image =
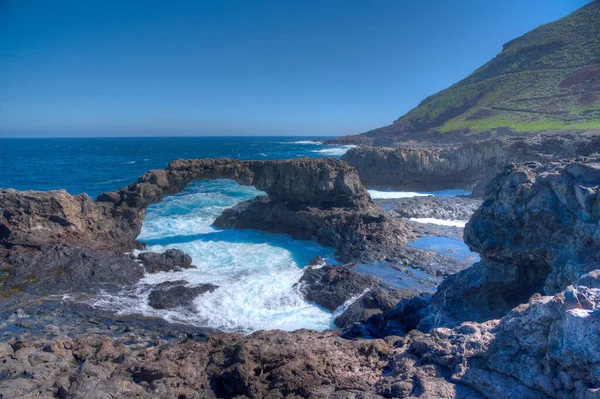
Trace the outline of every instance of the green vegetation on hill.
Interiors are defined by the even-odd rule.
[[[415,108],[389,126],[365,133],[362,137],[391,136],[410,136],[424,132],[459,132],[467,134],[502,131],[529,132],[556,130],[575,130],[600,129],[600,1],[596,0],[566,17],[540,27],[504,45],[503,51],[493,59],[466,78],[447,89],[429,97]]]

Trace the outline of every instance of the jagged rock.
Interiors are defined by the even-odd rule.
[[[149,252],[141,253],[137,256],[142,262],[145,268],[148,273],[154,273],[172,271],[181,271],[182,269],[186,269],[194,267],[192,264],[192,260],[191,256],[178,249],[168,249],[162,254]]]
[[[590,272],[585,274],[579,278],[577,282],[577,286],[585,286],[591,288],[596,288],[600,289],[600,270],[594,270]]]
[[[192,306],[194,300],[199,296],[208,292],[212,292],[218,288],[218,286],[211,284],[203,284],[195,286],[187,286],[187,282],[183,280],[171,281],[161,283],[154,286],[148,297],[148,304],[155,309],[169,309],[179,307],[188,307]]]
[[[401,260],[406,258],[404,248],[408,239],[414,236],[413,232],[404,221],[395,219],[385,214],[375,206],[361,210],[341,208],[291,207],[286,203],[275,202],[264,196],[225,210],[219,218],[213,223],[217,226],[224,228],[256,229],[274,233],[286,233],[298,239],[315,240],[324,245],[336,248],[336,253],[343,261],[348,262],[359,259],[365,262],[373,262],[379,260]]]
[[[223,159],[180,160],[171,162],[168,169],[150,171],[139,178],[138,182],[113,193],[102,193],[94,203],[85,193],[74,197],[63,190],[43,193],[30,191],[22,192],[9,189],[0,191],[0,243],[4,249],[17,245],[36,248],[42,245],[56,244],[83,245],[89,248],[128,251],[142,246],[134,240],[139,235],[147,206],[162,201],[163,195],[181,192],[191,181],[202,179],[231,178],[244,185],[252,185],[268,194],[273,217],[269,220],[258,219],[254,222],[272,226],[268,230],[288,231],[312,238],[313,233],[321,241],[340,243],[347,236],[354,234],[350,229],[344,229],[343,224],[353,218],[356,229],[373,228],[375,223],[387,219],[373,203],[355,171],[344,162],[336,159],[311,159],[307,158],[278,161],[242,161]],[[403,242],[408,231],[400,222],[387,222],[391,245]],[[329,229],[315,228],[315,218],[326,217],[329,221]],[[364,236],[353,239],[352,246],[365,246]],[[375,232],[374,242],[385,238],[384,234]],[[291,228],[300,221],[298,228]],[[331,239],[327,235],[337,235]]]
[[[418,197],[390,199],[380,199],[374,200],[377,205],[392,213],[393,216],[404,218],[430,218],[448,220],[469,220],[471,216],[479,207],[483,203],[479,199],[459,197],[416,196]]]
[[[392,289],[382,285],[370,289],[356,299],[334,319],[334,323],[342,330],[353,328],[355,324],[360,324],[358,328],[362,328],[362,323],[393,308],[401,299],[414,297],[420,293],[413,289]]]
[[[95,292],[100,289],[114,292],[134,285],[144,274],[143,268],[131,256],[109,251],[94,250],[78,246],[50,245],[41,247],[36,251],[29,248],[13,247],[0,266],[0,296],[7,296],[13,293],[26,292],[30,294],[47,295],[76,292]]]
[[[347,267],[343,266],[325,266],[318,268],[314,268],[307,266],[302,277],[297,285],[298,289],[302,292],[307,300],[315,303],[322,307],[331,311],[335,311],[347,301],[352,298],[365,293],[369,290],[378,286],[378,280],[374,277],[354,272]]]
[[[427,329],[433,326],[452,326],[466,320],[481,321],[501,317],[514,307],[527,301],[530,296],[536,293],[553,294],[576,282],[583,274],[599,268],[600,243],[598,222],[600,215],[593,215],[596,202],[596,188],[600,183],[600,159],[596,157],[584,157],[546,164],[530,163],[509,166],[491,182],[487,189],[484,203],[473,216],[464,231],[465,241],[472,250],[480,254],[482,260],[470,268],[448,278],[441,284],[431,301],[431,313],[419,328]]]
[[[350,327],[355,323],[361,323],[375,315],[391,309],[400,299],[414,296],[420,293],[413,289],[396,289],[380,284],[379,279],[372,276],[352,271],[352,265],[337,266],[319,265],[313,267],[309,265],[305,269],[302,277],[296,286],[304,296],[306,300],[313,302],[324,308],[334,312],[334,323],[342,329]]]
[[[483,195],[485,187],[490,180],[509,163],[533,161],[545,162],[582,155],[589,155],[600,151],[600,138],[594,136],[569,134],[559,135],[534,135],[510,137],[502,137],[465,143],[458,146],[442,146],[426,148],[412,147],[389,148],[381,147],[362,147],[351,149],[343,155],[342,159],[357,170],[363,183],[369,186],[391,186],[397,189],[426,191],[448,189],[473,189],[475,195]]]
[[[293,395],[304,397],[376,397],[374,387],[381,375],[381,370],[390,360],[390,347],[383,340],[351,341],[342,339],[332,332],[319,333],[314,331],[301,330],[296,332],[270,331],[259,332],[246,337],[234,334],[215,334],[205,343],[190,341],[176,345],[167,345],[133,350],[122,344],[98,335],[50,341],[44,340],[25,342],[0,364],[0,396],[9,397],[47,396],[78,397],[140,396],[151,398],[177,397],[198,398],[209,398],[242,396],[251,397],[281,397]],[[65,348],[53,353],[43,351],[44,347]],[[27,380],[22,376],[36,376]]]

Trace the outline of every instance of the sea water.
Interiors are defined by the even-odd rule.
[[[138,239],[147,243],[147,251],[162,253],[169,248],[178,248],[191,255],[195,268],[179,272],[164,272],[147,276],[141,280],[134,291],[115,295],[104,294],[94,305],[124,314],[131,313],[162,317],[167,320],[215,328],[226,331],[249,332],[260,329],[285,329],[310,328],[320,330],[332,327],[333,313],[306,301],[295,286],[303,274],[302,268],[315,256],[333,257],[333,250],[311,241],[301,241],[284,234],[269,234],[252,230],[221,230],[211,225],[224,209],[263,194],[253,187],[241,186],[234,181],[222,179],[211,181],[195,181],[179,194],[165,197],[164,201],[149,207]],[[244,138],[137,138],[0,140],[0,186],[44,191],[63,188],[74,194],[85,192],[94,197],[102,192],[115,190],[133,182],[147,170],[166,167],[169,160],[183,158],[229,157],[241,159],[282,159],[302,157],[327,157],[343,155],[351,146],[328,146],[313,138],[250,137]],[[219,286],[215,291],[198,296],[191,309],[156,310],[147,305],[148,295],[157,283],[184,280],[190,285],[209,283]]]
[[[314,256],[333,257],[333,250],[310,241],[301,241],[282,234],[271,234],[250,230],[221,230],[211,225],[224,209],[262,194],[253,187],[242,186],[231,180],[195,181],[180,194],[165,197],[164,201],[149,207],[139,239],[149,244],[146,250],[161,253],[170,248],[178,248],[191,255],[195,268],[179,272],[164,272],[145,276],[133,291],[117,295],[103,294],[93,305],[125,314],[139,314],[162,317],[167,320],[215,328],[226,331],[250,332],[260,329],[278,329],[291,330],[302,328],[321,330],[332,327],[332,320],[341,310],[330,312],[306,301],[295,285],[302,276],[302,269]],[[0,187],[7,188],[41,190],[65,189],[72,194],[87,193],[93,197],[103,192],[116,190],[133,182],[147,170],[167,167],[168,161],[183,158],[228,157],[242,159],[285,159],[301,157],[339,157],[354,146],[329,146],[314,138],[265,137],[191,138],[167,138],[38,139],[0,139]],[[198,296],[191,309],[156,310],[147,305],[148,294],[159,282],[185,280],[190,286],[209,283],[219,286],[215,291]],[[453,192],[413,194],[418,195],[457,195]],[[387,193],[391,195],[405,196],[403,193]],[[377,197],[377,192],[371,191],[372,196]]]

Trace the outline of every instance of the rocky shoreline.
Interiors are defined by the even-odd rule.
[[[191,398],[247,397],[364,398],[386,397],[477,398],[592,398],[600,395],[597,311],[600,307],[598,223],[599,213],[600,157],[588,157],[510,165],[489,182],[482,204],[477,200],[408,199],[388,204],[387,210],[378,207],[365,190],[355,170],[340,160],[241,161],[226,159],[173,161],[168,169],[148,171],[135,183],[116,192],[101,194],[95,202],[85,195],[72,196],[63,191],[44,193],[0,190],[0,241],[2,252],[0,299],[5,320],[0,329],[0,397],[168,397]],[[261,331],[250,335],[228,334],[136,316],[110,315],[76,299],[135,285],[144,274],[193,267],[191,259],[181,251],[133,256],[129,252],[144,245],[136,241],[147,207],[169,194],[180,192],[194,179],[230,178],[264,191],[267,195],[225,211],[215,223],[224,228],[253,228],[311,239],[334,246],[344,265],[328,265],[320,258],[308,265],[297,287],[309,300],[332,311],[340,331]],[[464,218],[478,205],[464,232],[465,242],[482,260],[470,267],[445,256],[413,248],[408,244],[423,232],[405,217]],[[435,291],[436,281],[429,290],[400,289],[362,272],[364,263],[392,268],[410,278],[409,266],[444,281]],[[187,300],[219,287],[213,285],[191,286],[178,282],[152,289],[155,306],[186,306]],[[424,208],[436,206],[429,214]]]
[[[459,189],[472,190],[475,197],[482,197],[485,193],[485,188],[492,178],[508,164],[533,161],[545,163],[560,159],[589,155],[600,152],[600,138],[596,135],[566,134],[549,134],[502,136],[489,139],[480,139],[454,145],[430,143],[430,145],[410,143],[393,147],[376,147],[364,146],[351,149],[342,156],[343,160],[356,169],[363,184],[373,188],[380,187],[386,189],[390,187],[396,190],[417,191],[431,191],[449,189]]]

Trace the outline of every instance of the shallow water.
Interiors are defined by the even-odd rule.
[[[359,264],[354,270],[360,273],[367,274],[380,278],[383,284],[396,289],[406,289],[408,288],[422,291],[431,292],[435,291],[434,285],[441,283],[441,278],[432,276],[418,269],[410,267],[398,267],[385,263],[377,263],[375,264]]]
[[[408,245],[418,249],[433,251],[441,255],[443,255],[451,257],[463,262],[476,262],[480,260],[478,254],[470,251],[467,245],[462,241],[444,237],[428,236],[430,237],[422,237],[412,242]]]
[[[409,220],[414,222],[426,224],[433,224],[445,226],[458,227],[464,228],[468,221],[462,220],[451,220],[431,218],[409,218]]]

